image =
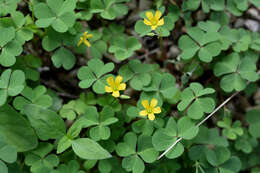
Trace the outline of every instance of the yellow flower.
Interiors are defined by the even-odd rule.
[[[106,79],[109,86],[105,86],[105,91],[109,93],[112,93],[112,96],[117,97],[121,96],[120,95],[120,92],[118,91],[124,90],[126,89],[126,85],[125,83],[121,83],[123,80],[122,76],[117,76],[114,81],[114,77],[110,76],[112,77],[109,77]]]
[[[84,34],[80,37],[79,43],[78,41],[78,46],[79,46],[83,43],[88,47],[92,46],[91,45],[89,41],[87,39],[91,38],[92,37],[94,36],[92,34],[88,34],[87,30],[86,32],[82,33]]]
[[[156,106],[158,102],[158,100],[153,98],[150,103],[150,105],[148,101],[149,100],[142,100],[142,102],[141,102],[143,106],[146,109],[139,112],[140,117],[141,116],[147,116],[148,114],[148,118],[151,120],[154,120],[155,119],[155,115],[153,114],[157,114],[161,113],[161,109],[158,105],[156,108]]]
[[[151,29],[154,30],[159,26],[160,26],[164,25],[164,21],[163,17],[162,19],[160,19],[162,15],[162,14],[158,9],[155,13],[155,15],[153,15],[153,13],[149,11],[145,13],[145,14],[147,18],[147,20],[145,17],[144,22],[144,24],[147,25],[151,26]]]

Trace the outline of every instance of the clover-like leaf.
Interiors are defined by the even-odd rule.
[[[14,65],[16,61],[16,56],[20,55],[21,54],[23,49],[22,48],[22,43],[20,43],[16,38],[11,40],[13,32],[11,31],[14,30],[10,28],[6,28],[10,31],[7,31],[7,38],[2,41],[2,46],[0,46],[2,49],[1,48],[0,60],[0,64],[3,66],[8,67]],[[5,37],[4,35],[3,37]],[[2,30],[3,32],[3,29]]]
[[[198,56],[201,61],[206,62],[211,62],[213,58],[221,53],[222,46],[220,42],[219,43],[220,35],[218,31],[220,27],[217,23],[209,21],[206,23],[200,22],[198,26],[199,27],[193,27],[188,29],[188,35],[183,35],[179,40],[179,46],[182,51],[181,57],[185,60],[190,59],[196,55],[198,52]],[[215,26],[213,29],[211,25]]]
[[[150,73],[153,69],[152,65],[148,64],[143,64],[138,60],[132,60],[127,64],[125,65],[120,68],[119,73],[123,78],[124,81],[126,81],[130,80],[130,85],[133,89],[137,90],[141,90],[143,87],[148,85],[149,84],[150,84],[152,78]]]
[[[22,70],[16,70],[12,71],[11,69],[8,69],[3,72],[2,73],[0,79],[0,106],[4,104],[5,104],[6,100],[8,96],[15,96],[19,94],[24,88],[25,76]]]
[[[215,92],[215,90],[211,88],[206,88],[204,89],[202,85],[198,83],[191,83],[190,86],[183,91],[181,97],[181,102],[177,105],[178,110],[182,111],[186,109],[188,107],[187,115],[191,118],[194,119],[199,119],[206,113],[210,113],[214,110],[215,106],[215,102],[212,98],[204,96],[211,94]]]
[[[77,115],[82,115],[87,110],[88,104],[92,105],[91,100],[89,99],[94,99],[94,94],[90,92],[88,95],[82,94],[80,95],[80,99],[74,100],[72,100],[66,104],[64,104],[60,110],[60,114],[63,118],[67,118],[69,120],[73,120],[75,119]],[[94,102],[92,103],[95,103],[95,100],[93,100]]]
[[[210,129],[204,126],[201,126],[199,130],[199,132],[197,136],[193,139],[194,143],[206,145],[211,145],[218,146],[227,147],[229,143],[225,137],[219,135],[219,130],[216,128],[210,128]]]
[[[233,140],[237,139],[237,136],[242,136],[243,134],[243,128],[241,126],[241,122],[239,121],[235,121],[232,125],[232,121],[230,117],[224,117],[223,121],[218,121],[217,126],[218,124],[218,126],[223,128],[223,132],[222,130],[223,135],[227,137],[229,139]]]
[[[128,58],[133,55],[134,51],[139,49],[141,48],[141,44],[140,44],[138,39],[134,37],[119,36],[115,38],[114,38],[110,45],[109,50],[110,53],[114,53],[115,57],[120,60],[124,60]]]
[[[64,33],[65,32],[71,27],[74,25],[76,17],[74,11],[74,10],[76,6],[76,1],[74,0],[47,0],[47,3],[41,2],[42,3],[38,3],[33,7],[34,9],[35,15],[38,20],[36,21],[36,25],[39,27],[45,28],[49,26],[53,26],[51,27],[58,32]]]
[[[159,153],[153,148],[152,143],[152,138],[149,136],[141,135],[138,139],[136,135],[132,132],[128,132],[124,137],[124,142],[118,143],[116,147],[116,151],[119,156],[124,157],[123,161],[122,162],[122,166],[126,171],[130,171],[138,173],[140,172],[140,173],[144,171],[144,165],[143,161],[148,162],[146,163],[151,163],[155,161]],[[136,144],[138,148],[136,152]]]
[[[248,134],[246,130],[243,135],[240,138],[239,136],[235,142],[235,146],[236,150],[241,151],[248,154],[252,152],[254,148],[258,145],[257,139],[256,138],[249,135],[249,132]]]
[[[227,148],[223,147],[216,147],[216,148],[209,150],[207,150],[206,154],[206,158],[209,163],[214,167],[215,171],[219,171],[220,173],[231,172],[229,173],[234,173],[238,172],[241,168],[241,162],[239,159],[239,158],[233,156],[232,157],[230,152]]]
[[[95,92],[100,94],[105,93],[105,89],[106,79],[103,75],[109,72],[110,72],[114,69],[114,65],[115,64],[111,63],[104,64],[101,60],[97,59],[93,59],[88,62],[88,66],[84,66],[79,69],[78,73],[78,77],[81,81],[80,80],[79,86],[82,88],[89,88],[91,85]]]
[[[38,81],[40,76],[40,75],[39,71],[36,70],[40,67],[41,67],[42,64],[41,59],[32,55],[26,55],[28,56],[19,57],[16,62],[14,66],[13,65],[13,69],[17,69],[22,70],[25,74],[25,78],[34,81]]]
[[[1,11],[0,12],[0,16],[7,16],[5,15],[10,14],[16,10],[18,2],[20,1],[18,0],[1,0],[0,3],[0,7]]]
[[[15,29],[12,27],[5,27],[7,28],[0,26],[0,36],[1,38],[0,43],[0,47],[3,47],[9,42],[15,38]]]
[[[80,170],[79,171],[80,167],[79,163],[75,160],[71,160],[67,163],[69,164],[60,164],[56,170],[49,172],[52,173],[84,173],[84,171]]]
[[[246,120],[249,124],[249,132],[253,137],[258,138],[260,137],[260,133],[259,135],[258,130],[260,126],[260,115],[259,117],[260,113],[259,115],[260,112],[257,110],[251,110],[247,112],[246,116]]]
[[[53,63],[55,67],[60,68],[62,66],[67,70],[71,69],[75,64],[76,60],[74,54],[69,50],[63,47],[61,47],[56,51],[55,52],[51,58]]]
[[[165,98],[166,99],[171,99],[175,97],[178,91],[178,90],[176,87],[176,80],[173,76],[168,73],[161,74],[157,72],[153,73],[152,74],[152,80],[150,84],[146,86],[143,87],[143,91],[151,93],[155,93],[159,95],[161,101],[161,97]],[[159,103],[160,105],[160,102]]]
[[[59,157],[54,154],[49,154],[53,148],[53,146],[49,143],[40,143],[40,144],[37,149],[34,150],[25,157],[25,164],[31,167],[31,169],[30,167],[31,172],[36,173],[40,171],[44,171],[49,172],[55,167],[59,164]]]
[[[231,157],[231,153],[230,152],[227,148],[223,147],[217,147],[213,150],[208,150],[206,154],[206,157],[209,163],[213,166],[219,166],[225,162]]]
[[[188,139],[188,140],[193,138],[198,134],[199,128],[187,117],[182,117],[181,120],[180,118],[176,124],[176,121],[172,118],[169,119],[165,128],[160,129],[155,132],[152,138],[152,141],[153,145],[157,151],[162,151],[167,149],[176,141],[178,137],[182,137],[184,139]],[[184,151],[184,148],[182,144],[178,143],[175,147],[170,150],[166,155],[166,157],[171,158],[176,158],[180,156]]]
[[[259,78],[257,73],[256,72],[256,66],[254,62],[250,57],[246,56],[242,58],[240,57],[238,53],[232,53],[227,56],[222,57],[221,61],[216,63],[214,67],[214,74],[217,76],[225,75],[221,78],[220,84],[221,88],[226,92],[230,92],[234,90],[239,91],[243,90],[246,86],[246,84],[247,80],[252,82],[257,80]]]
[[[52,101],[52,97],[46,94],[47,90],[44,86],[40,85],[33,89],[27,86],[24,89],[21,93],[22,96],[19,96],[14,99],[13,104],[16,109],[21,111],[23,110],[23,106],[27,104],[33,104],[41,106],[45,108],[47,108],[51,106],[53,102]]]
[[[11,145],[6,142],[6,137],[0,133],[0,160],[2,160],[8,163],[12,163],[16,161],[17,157],[17,151],[15,147]]]
[[[102,111],[98,114],[96,108],[95,111],[95,119],[97,120],[96,122],[96,126],[92,127],[91,126],[90,132],[90,136],[93,140],[97,141],[102,140],[107,140],[110,136],[111,132],[109,127],[108,126],[112,124],[117,122],[118,120],[118,119],[114,117],[114,112],[112,108],[107,106],[105,107],[104,107]],[[90,114],[90,112],[86,111],[86,114]],[[93,110],[94,112],[94,108],[93,106]]]
[[[110,0],[106,1],[98,0],[91,0],[90,2],[91,12],[94,13],[100,13],[101,17],[105,19],[112,20],[116,18],[117,17],[124,15],[128,12],[128,8],[127,7],[123,2],[129,2],[129,0],[119,0],[121,1],[115,0]]]

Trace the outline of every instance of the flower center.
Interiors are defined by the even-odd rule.
[[[120,88],[116,85],[114,85],[113,90],[115,91],[119,91],[119,89],[117,88]]]
[[[152,18],[154,19],[150,19],[152,20],[150,21],[152,25],[157,25],[158,22],[157,22],[156,18]]]
[[[153,110],[150,106],[147,110],[148,114],[153,113]]]

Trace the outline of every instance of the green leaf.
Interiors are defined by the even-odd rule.
[[[228,161],[221,165],[221,167],[219,169],[221,173],[231,172],[234,173],[239,172],[239,171],[241,168],[242,167],[240,159],[238,157],[232,156]]]
[[[34,7],[34,9],[35,15],[38,20],[36,22],[37,27],[41,27],[45,28],[51,25],[55,31],[63,33],[66,32],[68,29],[74,25],[76,18],[76,14],[75,16],[74,10],[76,6],[76,1],[74,0],[64,0],[66,1],[60,0],[56,0],[50,1],[51,0],[47,1],[47,4],[42,2],[43,3],[37,3]]]
[[[206,153],[206,157],[208,161],[212,166],[217,166],[215,167],[219,166],[225,162],[231,157],[231,153],[230,152],[227,148],[223,147],[218,147],[213,150],[208,150]]]
[[[56,51],[55,52],[51,58],[53,63],[55,67],[60,68],[62,65],[66,70],[70,70],[75,64],[75,57],[72,52],[67,49],[63,47],[60,48]]]
[[[92,139],[96,141],[102,140],[106,140],[110,137],[111,133],[109,127],[105,126],[97,126],[90,129],[90,135],[91,139]]]
[[[17,5],[19,1],[20,0],[1,0],[0,3],[0,7],[1,11],[0,12],[0,16],[6,16],[6,15],[15,11],[17,7]]]
[[[117,154],[122,157],[130,156],[131,155],[135,153],[136,151],[137,136],[132,132],[128,132],[130,133],[125,134],[124,138],[124,142],[118,143],[116,149]]]
[[[14,22],[17,28],[21,28],[25,23],[25,19],[23,13],[22,13],[18,11],[14,12],[11,14],[11,15]]]
[[[57,154],[64,152],[64,151],[70,147],[71,147],[72,143],[72,141],[69,137],[65,135],[65,136],[62,137],[59,141],[57,148]]]
[[[55,112],[36,105],[30,104],[24,106],[24,112],[41,140],[56,139],[58,139],[64,136],[66,129],[65,124],[61,117]]]
[[[260,118],[259,114],[260,115],[258,110],[251,110],[247,112],[246,116],[246,120],[249,124],[249,132],[253,137],[258,138],[260,137],[260,133],[259,135],[258,130],[260,126]]]
[[[185,35],[183,36],[179,39],[178,44],[181,50],[183,50],[183,53],[182,51],[181,56],[184,60],[189,59],[190,59],[195,56],[196,53],[199,49],[199,47],[189,36]]]
[[[151,135],[153,133],[154,129],[154,127],[153,122],[152,122],[148,119],[142,119],[140,120],[139,120],[135,122],[132,124],[132,128],[135,133],[142,133],[144,135]],[[136,116],[139,116],[139,111],[137,110],[136,114],[135,112]],[[135,108],[137,109],[138,108],[134,107]],[[134,109],[133,111],[135,111]],[[128,113],[130,113],[129,111]]]
[[[3,173],[8,173],[8,168],[5,164],[5,163],[0,160],[0,172]]]
[[[15,96],[19,94],[24,88],[25,77],[24,73],[20,70],[16,70],[12,71],[11,69],[7,69],[1,74],[0,81],[0,106],[4,104],[5,104],[6,100],[8,96]]]
[[[90,49],[90,53],[92,58],[97,58],[101,59],[104,53],[106,53],[107,49],[107,45],[106,42],[102,41],[103,40],[99,40],[97,41],[93,44],[91,45]]]
[[[15,111],[11,106],[7,105],[0,107],[0,133],[5,136],[6,141],[7,143],[16,147],[17,152],[21,152],[28,151],[34,149],[37,145],[38,144],[36,135],[35,134],[28,121],[20,114]]]
[[[117,17],[127,14],[128,10],[127,6],[123,3],[121,2],[128,2],[128,0],[124,0],[114,1],[115,0],[110,1],[92,0],[90,1],[90,5],[92,13],[100,13],[101,17],[105,19],[112,20],[116,18]]]
[[[82,88],[88,88],[96,81],[96,77],[94,75],[92,71],[89,67],[85,66],[84,66],[80,68],[78,72],[78,78],[83,81],[80,81],[79,86]]]
[[[177,145],[166,154],[166,157],[170,159],[174,159],[179,157],[183,154],[184,150],[184,148],[182,144],[181,143],[177,143],[179,144],[175,144]]]
[[[92,87],[95,92],[100,94],[105,93],[105,88],[106,78],[109,76],[102,76],[105,74],[112,71],[114,69],[114,65],[115,64],[111,63],[104,64],[101,60],[97,59],[93,59],[88,62],[88,66],[84,66],[79,69],[78,73],[78,77],[81,81],[80,80],[79,86],[82,88],[88,88],[93,84],[94,84]]]
[[[195,127],[195,123],[194,123],[187,117],[183,117],[179,119],[177,123],[178,135],[178,136],[183,138],[186,139],[191,139],[195,137],[198,133],[199,129],[196,125]]]
[[[58,170],[56,170],[50,173],[84,173],[84,171],[79,171],[80,167],[79,163],[75,160],[71,160],[67,163],[69,164],[60,164],[57,169]]]
[[[33,150],[33,151],[26,155],[25,160],[25,164],[32,167],[30,168],[31,172],[38,172],[42,171],[45,172],[49,172],[55,167],[59,164],[59,158],[54,154],[49,154],[52,150],[53,149],[53,145],[49,143],[40,143],[37,149]]]
[[[109,48],[109,52],[112,53],[114,53],[116,58],[120,60],[124,60],[128,58],[133,55],[134,51],[135,51],[141,48],[141,45],[138,39],[135,37],[118,36],[112,40],[111,45]]]
[[[142,160],[136,155],[132,155],[132,156],[127,157],[123,159],[122,163],[122,167],[127,171],[130,172],[128,171],[132,171],[134,173],[143,173],[145,169],[145,166]]]
[[[217,76],[222,76],[220,75],[231,73],[236,71],[237,67],[239,64],[240,58],[238,54],[237,53],[233,53],[229,55],[228,55],[223,62],[219,62],[215,64],[214,70],[214,74]]]
[[[230,74],[225,76],[221,79],[221,80],[220,84],[222,89],[226,92],[230,92],[234,90],[239,91],[243,90],[246,86],[246,81],[241,78],[240,75],[236,74]],[[233,85],[230,85],[231,84]]]
[[[187,112],[187,114],[190,118],[195,119],[200,119],[204,114],[205,113],[210,113],[214,110],[215,106],[215,102],[214,99],[210,98],[200,98],[196,100],[192,103]]]
[[[213,128],[209,129],[207,127],[203,126],[201,126],[199,130],[199,131],[198,135],[194,138],[193,142],[199,144],[203,144],[208,145],[206,144],[217,146],[227,147],[229,143],[228,143],[227,139],[223,136],[220,136],[219,134],[219,130],[217,128]]]
[[[198,133],[199,130],[197,126],[187,117],[181,117],[183,118],[179,119],[177,123],[174,119],[175,118],[170,118],[167,123],[166,128],[160,129],[157,130],[154,134],[152,138],[152,143],[156,150],[158,151],[162,151],[167,149],[179,138],[177,137],[181,137],[184,139],[191,139],[195,137]],[[184,152],[184,148],[182,144],[178,143],[175,147],[170,150],[168,154],[166,154],[166,157],[171,158],[171,159],[179,157]]]
[[[10,145],[7,143],[6,142],[5,136],[0,133],[0,159],[6,162],[11,163],[15,162],[17,158],[17,152],[15,147],[11,145]]]
[[[0,47],[3,47],[9,42],[15,38],[15,29],[12,27],[7,27],[7,28],[0,26],[0,36],[1,38],[0,43]]]
[[[190,88],[185,88],[181,96],[181,102],[177,105],[178,110],[182,111],[186,109],[188,107],[187,115],[191,118],[194,119],[199,119],[206,113],[210,113],[214,110],[215,106],[215,102],[212,98],[208,97],[206,97],[206,95],[211,94],[215,92],[215,90],[211,88],[206,88],[204,89],[202,85],[199,83],[191,83],[189,87]]]
[[[138,155],[147,163],[153,163],[157,158],[159,154],[159,152],[155,150],[152,144],[152,137],[150,136],[141,135],[138,139]]]
[[[52,101],[52,97],[46,94],[47,90],[44,86],[40,85],[33,89],[27,86],[24,89],[21,94],[23,95],[21,96],[19,96],[14,99],[13,104],[16,109],[21,111],[23,110],[23,106],[27,104],[35,104],[41,106],[45,108],[47,108],[51,106],[53,102]],[[23,96],[25,97],[22,97]]]
[[[135,27],[135,31],[142,36],[143,36],[149,33],[150,31],[151,33],[151,27],[147,25],[145,25],[143,21],[140,20],[136,22]]]
[[[185,60],[190,59],[195,56],[198,51],[198,56],[201,61],[206,62],[211,62],[213,58],[214,57],[220,54],[222,47],[222,46],[218,40],[220,39],[220,35],[218,32],[219,24],[216,23],[211,21],[207,21],[209,22],[200,22],[197,27],[192,27],[188,29],[188,35],[190,36],[185,35],[180,38],[178,43],[180,48],[182,51],[181,57]]]
[[[95,160],[99,160],[108,158],[112,157],[106,150],[102,148],[99,144],[92,140],[87,138],[81,138],[74,140],[72,143],[72,148],[75,153],[75,154],[84,159]]]

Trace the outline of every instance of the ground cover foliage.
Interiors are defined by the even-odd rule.
[[[0,173],[128,173],[172,173],[176,172],[217,173],[236,173],[241,172],[260,173],[260,92],[259,88],[260,14],[260,0],[43,0],[0,0]]]

